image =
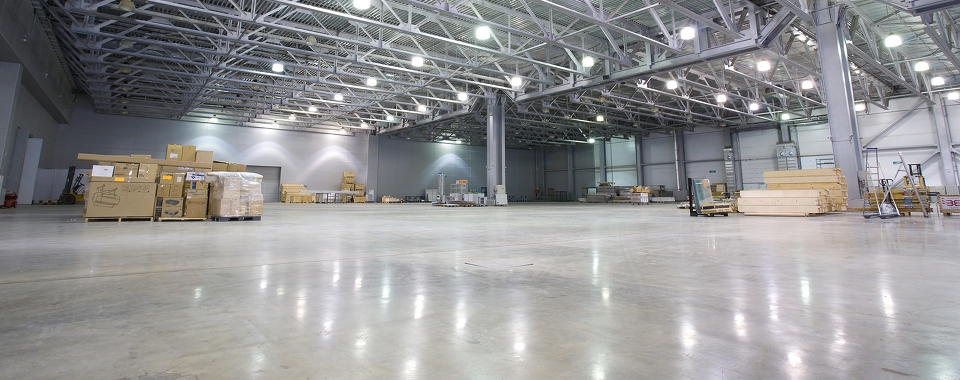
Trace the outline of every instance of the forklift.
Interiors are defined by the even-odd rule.
[[[57,204],[72,205],[79,201],[79,202],[83,202],[85,189],[82,181],[84,177],[84,174],[79,174],[74,177],[76,173],[76,166],[70,166],[67,174],[64,188],[61,195],[58,200]]]

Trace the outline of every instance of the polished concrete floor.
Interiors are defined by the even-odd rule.
[[[0,379],[792,379],[960,379],[960,217],[865,220],[856,214],[801,218],[744,217],[692,218],[670,205],[515,204],[505,208],[440,208],[418,205],[268,205],[263,222],[83,223],[75,206],[34,206],[0,212]]]

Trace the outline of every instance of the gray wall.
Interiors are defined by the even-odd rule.
[[[155,157],[163,157],[167,143],[194,145],[200,150],[211,150],[215,152],[215,159],[253,165],[282,167],[282,183],[302,183],[312,189],[339,190],[343,171],[355,171],[359,182],[367,177],[368,135],[335,135],[230,126],[226,125],[110,115],[95,113],[89,98],[76,101],[71,125],[60,125],[55,160],[55,167],[63,168],[73,165],[80,167],[92,166],[92,162],[81,162],[76,159],[78,153],[109,154],[125,155],[132,154],[149,154]]]
[[[377,147],[377,182],[376,196],[391,195],[396,197],[424,195],[426,189],[437,189],[437,174],[443,172],[446,176],[444,193],[449,193],[449,185],[457,180],[466,179],[470,189],[477,189],[486,186],[486,148],[482,146],[471,146],[442,143],[430,143],[383,137],[379,137],[377,142],[370,144]],[[533,199],[535,186],[535,154],[533,150],[524,150],[508,149],[506,153],[506,188],[509,196],[525,196],[529,199]]]

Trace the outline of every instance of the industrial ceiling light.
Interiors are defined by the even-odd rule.
[[[293,121],[297,120],[296,119],[296,116],[292,114],[288,116],[288,120]]]
[[[936,86],[940,86],[945,84],[945,79],[942,77],[938,77],[940,76],[931,78],[931,85]]]
[[[366,79],[366,85],[371,87],[376,86],[378,82],[376,78],[370,77]]]
[[[801,88],[804,89],[812,89],[814,86],[814,82],[811,80],[804,80],[801,84]]]
[[[317,44],[318,42],[315,36],[310,35],[305,38],[305,41],[307,44],[312,46]]]
[[[584,56],[582,60],[582,62],[583,66],[588,68],[594,66],[595,62],[594,58],[590,56]]]
[[[119,9],[126,12],[132,12],[136,10],[135,4],[134,4],[132,0],[121,0],[119,3]]]
[[[596,140],[593,138],[589,138],[588,137],[587,142],[591,144],[595,143]]]
[[[363,122],[360,124],[360,128],[366,129],[370,126],[367,123]]]
[[[513,87],[520,87],[522,83],[522,78],[518,77],[519,76],[515,76],[510,79],[510,82]]]
[[[718,94],[716,97],[716,101],[719,103],[723,103],[727,101],[728,99],[728,97],[724,94]]]
[[[284,66],[282,63],[277,62],[272,64],[271,69],[274,72],[278,72],[276,73],[283,72],[285,67]]]
[[[214,115],[208,120],[212,123],[217,123],[219,121],[216,115]]]
[[[670,90],[677,89],[678,85],[678,82],[675,80],[668,80],[666,83],[666,88]]]
[[[884,45],[889,48],[900,46],[902,44],[902,40],[900,36],[896,35],[890,35],[886,37],[884,41]]]
[[[687,26],[688,27],[683,27],[680,31],[680,38],[683,40],[690,40],[694,39],[696,35],[696,31],[694,28]]]
[[[786,121],[791,119],[791,115],[787,113],[782,113],[781,118],[781,120]]]
[[[308,111],[311,112],[317,112],[317,107],[313,106],[309,106]]]
[[[920,72],[926,71],[930,68],[928,63],[924,61],[917,61],[914,67],[915,71]]]
[[[336,93],[334,96],[334,101],[343,101],[344,99],[343,95],[339,93]]]
[[[460,92],[462,93],[458,93],[457,96],[458,101],[464,102],[468,100],[468,94],[466,93]]]
[[[765,61],[759,61],[757,64],[757,70],[761,72],[765,72],[770,70],[771,66],[769,61],[763,60]]]
[[[596,121],[598,122],[602,122],[606,120],[605,119],[603,115],[597,115],[596,117]]]
[[[796,35],[796,39],[802,42],[807,40],[807,36],[801,33],[801,34]]]
[[[346,131],[344,127],[341,127],[339,131],[342,134],[346,133]]]
[[[749,104],[749,110],[754,111],[760,110],[759,109],[759,104],[755,102],[753,102]]]
[[[392,115],[390,115],[388,114],[385,119],[386,119],[387,122],[393,122],[395,119],[396,118]]]
[[[427,108],[426,106],[421,104],[417,106],[417,111],[422,113],[427,112]]]
[[[413,56],[411,59],[411,65],[414,67],[422,67],[424,64],[424,58],[419,56]]]
[[[960,93],[956,92],[951,92],[947,94],[947,99],[950,100],[960,100]]]
[[[455,141],[456,144],[462,144],[462,141],[458,139],[458,140]]]
[[[487,26],[483,25],[476,28],[475,33],[475,37],[479,40],[483,41],[489,39],[492,35],[492,30]]]
[[[134,41],[130,40],[124,40],[120,42],[119,45],[122,48],[132,48],[134,45]]]
[[[371,0],[352,0],[352,4],[355,9],[362,10],[366,10],[370,8],[371,6]]]
[[[865,103],[859,102],[854,104],[854,110],[857,112],[862,112],[866,110],[866,106]]]

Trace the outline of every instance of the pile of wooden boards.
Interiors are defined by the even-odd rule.
[[[825,190],[815,189],[805,190],[741,190],[737,205],[738,211],[747,215],[768,216],[806,216],[825,213],[831,210],[830,202]]]
[[[382,203],[400,203],[405,202],[401,199],[397,198],[387,195],[388,196],[383,196],[381,200]]]
[[[302,184],[281,184],[281,202],[286,203],[311,203],[315,200],[313,194],[305,193],[301,193],[301,190],[307,190],[306,186]]]
[[[824,169],[789,170],[764,172],[764,180],[768,190],[822,190],[827,199],[827,203],[823,205],[827,212],[842,211],[847,211],[847,195],[848,191],[847,182],[840,169],[836,168],[828,168]]]
[[[913,212],[922,212],[921,203],[912,189],[891,189],[891,197],[896,205],[898,210],[901,215],[905,216],[909,215]],[[876,211],[877,199],[884,200],[885,193],[880,189],[876,193],[867,192],[863,195],[868,199],[868,204],[873,205],[868,211]],[[932,206],[930,202],[930,197],[926,188],[917,188],[918,192],[927,206],[927,212],[933,212]]]

